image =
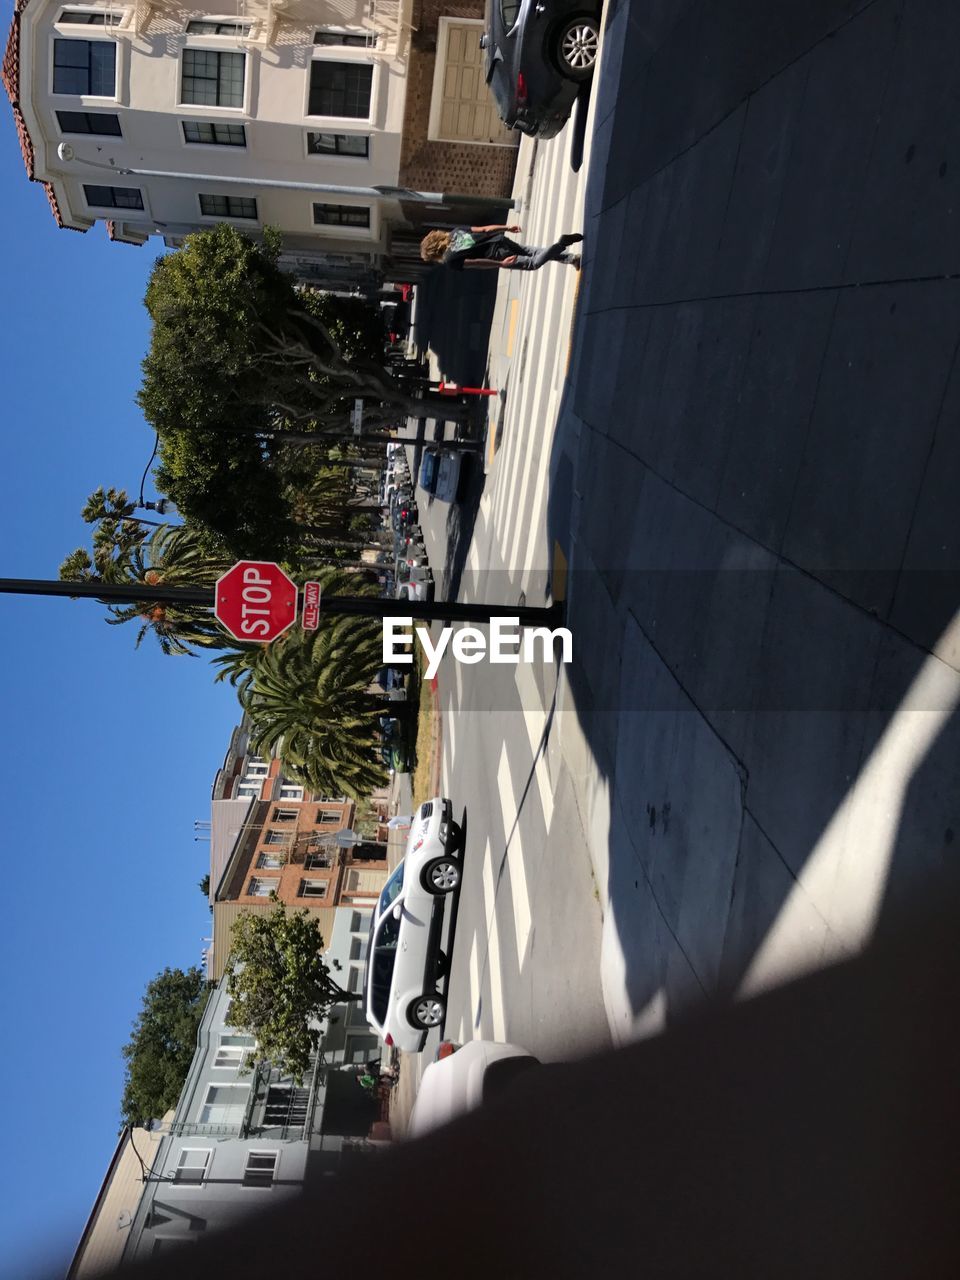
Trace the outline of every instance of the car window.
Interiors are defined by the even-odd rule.
[[[502,20],[505,28],[508,32],[516,24],[520,9],[520,0],[500,0],[500,8]]]
[[[382,914],[400,893],[403,884],[404,864],[402,860],[384,886],[380,896],[378,907],[378,914]]]

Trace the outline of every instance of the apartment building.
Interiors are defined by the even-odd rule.
[[[208,1232],[300,1193],[307,1177],[335,1170],[346,1159],[369,1151],[368,1136],[378,1114],[378,1105],[358,1086],[344,1047],[357,1054],[375,1051],[376,1037],[350,1039],[344,1028],[346,1006],[341,1005],[320,1025],[321,1039],[303,1081],[295,1082],[255,1058],[255,1042],[230,1025],[230,999],[224,979],[211,994],[199,1027],[197,1049],[174,1114],[163,1127],[136,1206],[125,1222],[122,1262],[127,1265],[193,1244]]]
[[[511,188],[516,138],[500,126],[481,71],[482,0],[453,5],[440,0],[234,0],[224,8],[199,8],[189,0],[132,0],[128,3],[17,0],[3,64],[3,81],[12,105],[28,175],[43,184],[58,225],[83,232],[103,220],[111,239],[137,245],[156,235],[175,246],[189,233],[226,220],[255,236],[268,224],[284,232],[285,266],[325,287],[374,283],[403,266],[416,267],[413,250],[423,222],[480,216],[468,198],[504,198]],[[467,204],[411,201],[411,191],[467,197]]]
[[[294,909],[305,909],[318,918],[324,939],[330,944],[338,906],[366,912],[374,905],[388,874],[386,843],[368,839],[345,847],[336,838],[354,822],[355,804],[344,797],[329,797],[307,791],[284,774],[282,757],[263,758],[250,749],[248,729],[245,721],[233,731],[224,761],[213,783],[210,853],[210,901],[213,912],[213,941],[207,953],[207,978],[216,982],[224,975],[229,957],[231,924],[241,912],[272,911],[276,899]]]

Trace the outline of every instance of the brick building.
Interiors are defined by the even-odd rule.
[[[213,943],[208,955],[208,979],[218,980],[224,973],[229,953],[230,927],[239,912],[273,910],[273,895],[292,908],[305,909],[319,918],[321,931],[328,942],[332,934],[337,906],[364,910],[374,904],[387,875],[386,844],[368,839],[346,849],[337,844],[336,834],[353,825],[356,805],[344,797],[328,797],[310,792],[284,774],[282,758],[266,759],[250,751],[246,722],[234,729],[224,761],[213,784],[210,856],[210,901],[213,912]]]

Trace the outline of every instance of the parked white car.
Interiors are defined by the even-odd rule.
[[[539,1066],[539,1060],[523,1049],[508,1043],[474,1040],[460,1046],[447,1041],[440,1046],[440,1057],[424,1071],[408,1125],[408,1137],[419,1136],[445,1124],[459,1115],[480,1106],[529,1068]]]
[[[436,988],[448,964],[440,949],[445,902],[461,883],[463,833],[453,818],[451,800],[438,797],[421,805],[413,819],[404,856],[382,889],[371,926],[364,997],[367,1020],[388,1045],[409,1052],[421,1052],[429,1029],[442,1025],[446,1011],[444,998]]]

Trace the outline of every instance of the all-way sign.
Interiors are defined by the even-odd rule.
[[[319,623],[321,588],[321,583],[311,581],[304,584],[303,597],[302,625],[305,630],[317,630]]]

